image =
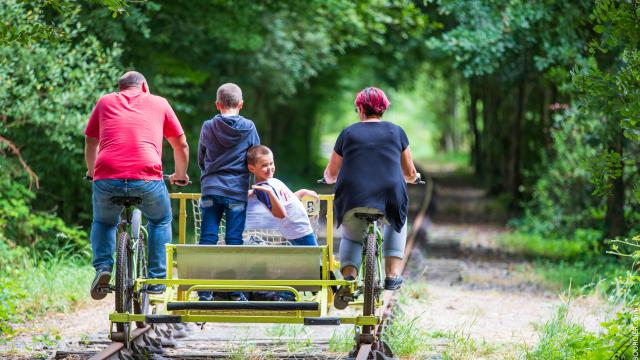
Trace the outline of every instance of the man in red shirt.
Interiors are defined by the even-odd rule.
[[[162,167],[161,158],[163,137],[167,139],[173,149],[176,172],[170,176],[170,183],[185,186],[189,178],[187,173],[189,149],[184,132],[172,108],[164,98],[150,94],[146,80],[142,74],[132,71],[124,74],[119,81],[119,91],[105,95],[98,100],[85,130],[85,158],[87,165],[87,175],[93,178],[93,219],[90,238],[93,254],[93,265],[96,270],[96,275],[91,288],[91,296],[98,301],[107,295],[101,289],[109,283],[112,269],[116,227],[123,208],[112,203],[111,198],[115,196],[140,196],[143,202],[137,206],[149,221],[148,278],[162,278],[166,277],[165,244],[171,242],[172,232],[171,226],[172,216],[168,191],[162,179]],[[164,292],[165,285],[150,285],[146,292],[159,293]]]

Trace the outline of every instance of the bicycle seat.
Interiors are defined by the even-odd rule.
[[[384,217],[384,214],[376,213],[365,213],[357,212],[353,215],[357,218],[365,221],[369,223],[372,223],[378,221]]]
[[[115,197],[111,197],[111,200],[114,205],[127,207],[131,207],[142,203],[142,197],[138,196],[113,196]]]

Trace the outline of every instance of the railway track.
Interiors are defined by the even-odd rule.
[[[231,324],[208,324],[207,330],[203,324],[199,332],[192,324],[164,324],[135,329],[132,333],[133,340],[130,348],[126,349],[123,343],[107,341],[104,332],[84,341],[80,347],[57,351],[54,358],[67,360],[146,359],[227,359],[231,358],[308,359],[331,359],[347,357],[346,354],[328,353],[326,350],[333,332],[328,331],[325,327],[313,327],[310,335],[305,329],[305,335],[313,337],[313,344],[306,343],[302,349],[292,349],[290,345],[292,338],[290,333],[285,336],[276,336],[268,325],[254,324],[242,326]],[[404,272],[424,220],[425,213],[431,199],[433,183],[429,181],[423,186],[410,188],[410,197],[415,201],[419,201],[419,206],[412,206],[410,210],[413,217],[411,231],[408,237],[402,266]],[[384,306],[377,310],[383,321],[374,330],[383,340],[386,328],[390,321],[396,301],[394,291],[383,291]],[[353,349],[348,357],[359,360],[374,359],[385,359],[382,342],[372,344],[360,344]],[[271,336],[259,335],[272,331]],[[259,349],[259,351],[247,352],[247,349]],[[293,334],[293,341],[301,341],[295,339],[299,335]]]

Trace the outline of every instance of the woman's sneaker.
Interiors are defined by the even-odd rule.
[[[385,278],[384,287],[385,290],[396,290],[400,288],[403,282],[403,278],[399,275],[394,276],[396,277],[387,277]]]
[[[105,298],[108,292],[108,288],[111,277],[112,269],[106,266],[96,268],[96,274],[92,283],[91,290],[90,289],[91,297],[95,300],[100,300]]]
[[[339,310],[343,310],[348,306],[349,302],[352,297],[352,295],[350,291],[350,287],[348,285],[344,285],[339,288],[334,297],[334,307]],[[356,280],[354,276],[346,276],[343,280],[350,281]]]

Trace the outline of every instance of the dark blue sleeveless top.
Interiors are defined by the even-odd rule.
[[[408,137],[401,127],[386,121],[379,122],[361,122],[353,124],[342,131],[336,141],[334,151],[344,159],[337,180],[335,188],[335,209],[337,224],[340,225],[346,212],[357,207],[370,207],[382,211],[393,228],[399,233],[406,221],[408,208],[408,199],[406,183],[401,168],[401,154],[409,144]]]

